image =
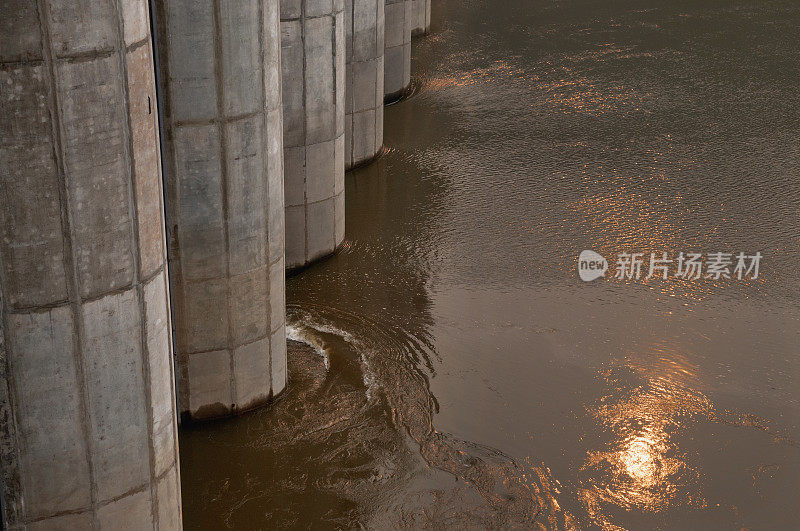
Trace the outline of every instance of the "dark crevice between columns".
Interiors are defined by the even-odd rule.
[[[164,236],[162,242],[165,254],[164,275],[168,293],[168,316],[169,320],[171,351],[171,360],[173,371],[171,382],[176,411],[180,412],[177,388],[178,365],[174,309],[174,297],[170,285],[170,278],[169,265],[171,257],[170,243],[172,236],[171,222],[167,206],[167,185],[164,169],[167,163],[164,140],[166,132],[164,127],[165,119],[164,115],[165,103],[164,94],[162,90],[161,59],[159,44],[159,30],[155,0],[148,0],[149,10],[150,31],[152,46],[152,57],[154,69],[154,81],[156,96],[156,106],[159,158],[159,172],[161,180],[162,210],[164,218]],[[177,415],[179,425],[181,421],[179,415]]]
[[[170,335],[169,341],[171,358],[170,363],[171,371],[170,384],[175,414],[173,422],[173,457],[174,461],[172,467],[168,467],[161,477],[156,478],[156,496],[158,488],[158,484],[174,467],[178,494],[178,514],[182,513],[182,499],[180,495],[180,461],[178,447],[178,433],[177,429],[180,422],[177,382],[178,367],[173,292],[171,288],[169,266],[170,254],[171,228],[167,203],[167,184],[165,179],[166,151],[164,142],[165,134],[165,96],[162,90],[162,84],[160,64],[159,29],[155,0],[148,0],[150,31],[153,71],[153,80],[156,99],[156,129],[158,137],[158,169],[161,182],[161,212],[164,220],[162,237],[163,259],[162,267],[166,293],[168,328]]]

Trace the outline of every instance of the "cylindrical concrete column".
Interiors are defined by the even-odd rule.
[[[385,81],[384,85],[385,99],[387,103],[395,101],[403,96],[409,88],[411,80],[411,35],[413,24],[412,0],[385,0]]]
[[[383,141],[384,55],[384,0],[346,0],[345,13],[347,54],[346,69],[345,142],[345,167],[348,169],[372,159],[381,151]]]
[[[344,0],[281,0],[282,86],[283,90],[286,227],[286,267],[292,269],[305,265],[334,251],[344,239],[344,170],[345,148],[344,130],[345,58]]]
[[[163,238],[164,226],[149,15],[146,1],[8,0],[0,3],[0,278],[2,317],[0,344],[0,453],[6,525],[11,529],[80,529],[115,527],[181,529],[181,513],[169,309]]]
[[[430,30],[431,16],[431,0],[412,0],[413,21],[412,32],[412,36],[427,34]]]
[[[285,333],[282,134],[278,0],[158,0],[160,60],[164,98],[165,144],[165,178],[170,229],[170,271],[174,305],[178,372],[178,403],[181,414],[195,420],[224,416],[259,406],[284,389],[286,382],[286,348]]]

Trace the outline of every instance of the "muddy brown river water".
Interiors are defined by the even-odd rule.
[[[290,388],[273,406],[232,420],[182,428],[180,444],[185,526],[189,528],[511,527],[561,529],[799,529],[800,525],[800,3],[794,1],[738,1],[438,0],[433,3],[433,33],[414,42],[415,94],[385,110],[386,152],[377,162],[346,176],[347,239],[340,253],[289,278],[287,288],[291,344]],[[666,278],[616,279],[612,273],[591,283],[578,279],[576,258],[586,248],[608,257],[612,271],[618,253],[762,253],[758,278]]]

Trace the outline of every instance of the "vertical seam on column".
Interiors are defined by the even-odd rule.
[[[409,24],[409,20],[407,19],[408,5],[410,5],[412,0],[403,0],[402,4],[403,10],[402,21],[403,19],[402,34],[402,41],[401,48],[403,51],[403,61],[401,71],[402,71],[401,90],[405,90],[405,59],[406,37],[405,39],[406,32],[406,28]]]
[[[280,212],[283,216],[283,222],[282,227],[283,233],[281,239],[283,243],[280,256],[275,263],[278,264],[283,260],[283,265],[279,271],[282,276],[283,288],[282,292],[283,296],[281,302],[281,321],[285,327],[285,278],[286,258],[285,248],[286,238],[285,203],[285,191],[284,186],[285,176],[283,131],[284,119],[283,96],[283,71],[282,56],[283,52],[281,44],[281,25],[280,4],[280,0],[272,0],[276,2],[276,13],[278,29],[278,41],[275,48],[277,55],[275,58],[276,72],[277,78],[278,100],[276,103],[275,108],[280,118],[277,140],[279,144],[278,155],[278,162],[280,169],[280,177],[281,185],[277,188],[281,199]],[[287,367],[284,382],[284,389],[288,383],[288,367]],[[280,339],[285,346],[285,328],[284,333]]]
[[[308,134],[307,115],[308,111],[307,90],[307,54],[305,34],[306,32],[306,14],[307,0],[301,0],[300,25],[303,64],[302,69],[303,80],[302,85],[303,115],[303,190],[304,198],[303,202],[304,210],[304,250],[303,265],[309,262],[309,249],[308,242],[309,238],[308,223],[308,217],[309,211],[307,193],[307,181],[308,169],[307,165],[308,159],[307,155],[308,145]]]
[[[224,106],[224,89],[222,63],[222,39],[221,0],[213,0],[214,16],[214,53],[216,98],[218,121],[220,152],[220,181],[222,193],[222,204],[224,225],[226,276],[226,293],[227,331],[227,350],[229,358],[229,390],[231,403],[227,405],[233,411],[237,402],[235,378],[235,368],[232,313],[231,308],[232,282],[230,260],[230,244],[228,190],[226,116]]]
[[[381,141],[379,144],[378,121],[382,118],[377,115],[383,112],[383,104],[385,88],[379,92],[377,87],[381,86],[381,80],[385,74],[383,68],[379,68],[385,59],[385,41],[383,49],[378,46],[380,39],[380,14],[382,6],[384,11],[384,33],[385,31],[385,5],[384,0],[375,0],[376,12],[376,21],[374,39],[375,37],[374,45],[375,77],[376,88],[373,97],[373,102],[375,110],[375,115],[373,119],[375,130],[374,156],[382,150],[383,139],[381,133],[380,137]]]
[[[337,226],[337,203],[336,182],[338,175],[338,170],[336,164],[336,156],[337,146],[340,136],[338,133],[338,117],[341,111],[343,117],[345,109],[339,109],[339,96],[345,96],[338,94],[338,83],[339,77],[342,73],[338,67],[339,55],[337,45],[337,32],[338,28],[337,21],[337,13],[341,13],[343,18],[343,11],[337,11],[335,4],[337,0],[332,0],[331,8],[332,28],[331,40],[332,44],[333,90],[334,116],[334,122],[333,149],[334,154],[333,177],[333,221],[331,225],[332,241],[331,251],[335,250],[337,246],[337,240],[336,236]],[[342,58],[346,64],[346,56]]]
[[[373,152],[370,156],[374,157],[380,149],[377,141],[378,139],[378,120],[377,99],[376,95],[379,84],[378,76],[379,54],[378,48],[379,14],[379,2],[384,0],[378,0],[374,2],[375,8],[375,30],[373,36],[374,41],[372,57],[374,82],[376,83],[374,92],[371,99],[371,106],[374,110],[374,114],[372,119],[372,123],[374,128],[373,143]]]
[[[349,94],[347,90],[347,67],[345,70],[345,98],[349,101],[351,110],[350,121],[350,151],[348,154],[348,166],[355,164],[355,117],[356,113],[355,102],[355,69],[352,69],[352,88]],[[350,1],[350,15],[349,20],[351,39],[351,64],[356,64],[356,59],[355,47],[356,41],[355,26],[356,0]],[[345,101],[345,114],[348,102],[348,101]],[[347,62],[346,51],[345,53],[345,63]],[[346,119],[345,121],[345,128],[347,128]],[[334,196],[335,194],[335,184],[334,182]],[[335,222],[335,212],[334,214],[334,224]]]
[[[99,527],[96,514],[98,489],[94,472],[92,456],[94,448],[94,438],[89,417],[88,402],[83,361],[83,319],[79,289],[79,282],[76,264],[77,258],[73,243],[72,225],[70,217],[64,153],[61,111],[55,69],[56,58],[54,53],[48,13],[45,0],[37,0],[37,4],[42,32],[42,52],[47,71],[52,109],[52,121],[54,152],[56,160],[58,176],[58,188],[64,248],[64,265],[67,276],[67,289],[73,316],[73,355],[75,366],[75,375],[81,413],[80,423],[85,441],[85,454],[90,485],[90,498],[93,530]]]
[[[136,183],[135,153],[133,143],[133,126],[131,118],[131,108],[124,23],[121,8],[118,0],[112,3],[116,12],[118,57],[120,65],[124,112],[124,122],[125,146],[127,151],[129,176],[128,187],[129,195],[128,202],[129,218],[131,222],[131,242],[133,265],[133,285],[136,293],[139,313],[140,354],[144,387],[146,432],[148,441],[148,453],[150,504],[153,529],[158,529],[158,508],[155,486],[155,453],[153,437],[153,416],[149,359],[149,349],[147,343],[147,324],[144,294],[144,288],[140,281],[140,259],[141,245],[138,222],[138,203]]]
[[[403,41],[403,47],[408,47],[408,54],[411,55],[411,47],[412,19],[409,19],[409,15],[413,10],[407,8],[411,6],[411,0],[406,0],[406,6],[404,6],[404,12]],[[405,52],[404,50],[403,59],[403,85],[402,90],[405,91],[408,87],[405,82],[406,76],[406,71]],[[406,41],[406,34],[410,35],[408,41]],[[410,78],[410,60],[408,74]]]
[[[431,13],[432,5],[431,0],[426,0],[426,11],[425,15],[426,19],[425,24],[426,22],[426,33],[430,30],[431,18],[432,18]]]
[[[282,25],[280,0],[272,0],[277,2],[276,8],[277,24],[277,37],[278,41],[275,48],[277,55],[276,59],[278,99],[275,109],[278,113],[280,118],[280,127],[278,136],[279,148],[277,151],[278,155],[278,162],[280,167],[281,185],[279,188],[281,199],[281,211],[283,215],[283,249],[282,254],[284,261],[284,271],[286,266],[286,217],[285,184],[285,165],[284,161],[285,149],[285,144],[283,139],[284,125],[283,90],[283,66],[282,61],[283,57],[282,42]]]
[[[267,336],[268,354],[268,368],[267,372],[269,383],[268,396],[272,391],[272,349],[271,316],[272,303],[271,282],[271,264],[270,257],[271,245],[270,222],[270,212],[269,169],[269,156],[268,117],[266,101],[266,60],[264,51],[265,43],[265,19],[264,0],[258,0],[258,27],[259,57],[262,73],[260,86],[261,94],[262,128],[261,146],[262,158],[262,179],[264,183],[264,192],[265,202],[263,206],[265,219],[265,232],[266,240],[264,252],[267,296],[266,303]]]

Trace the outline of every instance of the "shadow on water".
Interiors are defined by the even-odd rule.
[[[425,223],[439,207],[434,203],[442,197],[441,181],[413,182],[387,177],[387,167],[404,155],[392,152],[371,167],[358,170],[348,179],[348,196],[358,198],[358,204],[348,204],[348,222],[380,235],[366,241],[350,238],[339,254],[289,279],[287,298],[304,302],[288,305],[290,385],[273,407],[209,425],[187,426],[181,432],[185,518],[187,528],[317,527],[528,526],[567,527],[571,516],[561,511],[553,495],[555,488],[547,470],[529,461],[520,463],[496,449],[462,440],[436,430],[433,419],[438,406],[428,384],[438,358],[427,328],[432,324],[427,289],[432,247],[418,245],[419,240],[435,242],[431,227]],[[401,167],[413,172],[413,164],[404,158]],[[338,306],[310,302],[324,299]]]

